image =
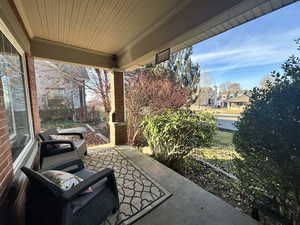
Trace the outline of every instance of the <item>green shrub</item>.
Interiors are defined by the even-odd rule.
[[[272,83],[269,82],[267,88],[254,88],[250,99],[251,103],[242,115],[242,119],[237,124],[238,132],[235,133],[233,141],[236,147],[236,151],[241,155],[242,159],[236,161],[238,172],[238,176],[249,195],[253,196],[253,200],[266,204],[267,201],[273,204],[276,212],[300,225],[300,58],[293,56],[282,66],[284,73],[283,75],[273,72],[273,76],[277,79]]]
[[[195,147],[209,146],[212,142],[214,133],[216,128],[216,123],[212,114],[206,113],[195,113],[189,110],[178,109],[180,110],[169,110],[160,114],[147,116],[143,121],[142,126],[144,129],[144,135],[149,145],[152,149],[155,158],[173,169],[176,162],[185,156]]]

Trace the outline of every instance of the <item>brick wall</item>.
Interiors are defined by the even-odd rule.
[[[13,165],[11,149],[8,126],[5,109],[3,94],[2,82],[0,78],[0,225],[24,225],[24,213],[25,193],[27,181],[20,171],[13,171]],[[1,18],[8,28],[13,34],[22,46],[26,52],[30,52],[30,40],[27,34],[23,23],[12,0],[3,0],[1,3]],[[32,106],[32,115],[34,122],[34,126],[36,133],[39,129],[39,121],[36,99],[36,92],[34,70],[33,61],[31,57],[27,57],[28,79],[31,101],[35,103]],[[34,156],[36,160],[35,164],[39,162],[38,157]]]
[[[115,71],[113,71],[112,76],[111,83],[112,81],[112,87],[113,97],[111,102],[113,113],[112,111],[112,116],[110,124],[110,142],[115,145],[127,144],[127,127],[125,121],[124,95],[124,77],[123,72]]]
[[[5,111],[2,82],[0,78],[0,199],[2,198],[12,180],[12,157],[10,149],[9,133]]]
[[[33,120],[35,133],[38,133],[40,130],[40,120],[38,103],[36,85],[36,80],[34,64],[34,58],[31,56],[27,55],[26,58],[27,62],[28,74],[28,78],[30,95],[31,103],[32,116]]]
[[[127,127],[126,123],[116,123],[115,126],[115,144],[118,145],[126,144],[127,142]]]
[[[24,220],[25,207],[24,207],[26,196],[26,192],[27,180],[23,174],[19,172],[15,174],[19,174],[15,177],[13,171],[13,166],[10,142],[9,136],[8,125],[6,117],[3,94],[2,82],[0,78],[0,225],[24,225],[25,219]],[[38,110],[35,77],[33,61],[33,57],[26,56],[28,71],[28,82],[30,94],[31,106],[34,127],[35,133],[39,132],[40,128],[40,124]],[[38,162],[39,164],[38,156],[35,156],[35,161],[34,165],[28,165],[37,168],[39,167]]]
[[[113,73],[113,77],[112,82],[114,82],[113,86],[114,88],[114,98],[112,102],[114,105],[115,112],[114,117],[114,121],[112,122],[124,122],[125,118],[124,109],[124,93],[123,72],[114,71]]]
[[[25,175],[21,173],[13,178],[12,184],[8,193],[6,207],[9,208],[7,215],[8,224],[23,225],[25,224],[25,209],[26,193],[26,189],[28,181],[25,177]],[[40,131],[40,122],[38,106],[36,84],[34,62],[33,57],[26,55],[27,72],[28,84],[33,122],[34,132],[37,133]],[[27,165],[33,168],[39,168],[39,157],[40,156],[36,155],[33,165]]]
[[[3,92],[2,80],[0,78],[0,224],[6,224],[6,221],[8,221],[8,214],[6,208],[8,208],[6,199],[8,198],[8,194],[13,180],[13,167],[11,150],[8,127],[5,111],[5,107],[4,103]]]

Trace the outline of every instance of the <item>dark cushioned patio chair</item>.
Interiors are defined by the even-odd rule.
[[[82,133],[73,133],[75,132],[61,133],[56,130],[58,129],[50,129],[44,132],[38,134],[41,141],[41,147],[40,145],[41,155],[41,165],[43,165],[43,169],[49,168],[53,166],[64,162],[82,158],[87,154],[86,142]],[[74,139],[66,140],[67,139],[59,140],[52,137],[55,136],[76,136],[80,138],[75,140]]]
[[[100,225],[111,213],[115,213],[119,208],[119,200],[116,182],[113,170],[108,168],[99,172],[95,172],[84,168],[83,162],[80,160],[75,160],[50,169],[61,170],[72,173],[84,179],[85,180],[73,187],[68,191],[64,191],[57,186],[40,173],[24,167],[22,169],[29,179],[29,184],[27,188],[26,205],[26,225]],[[91,186],[93,190],[91,193],[81,193]]]

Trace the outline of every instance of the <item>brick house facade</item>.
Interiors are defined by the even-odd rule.
[[[0,187],[0,196],[1,196],[5,193],[7,185],[8,186],[9,186],[12,180],[12,172],[13,174],[12,165],[12,158],[10,148],[9,136],[8,132],[8,128],[5,110],[4,104],[3,91],[2,81],[0,81],[0,144],[1,142],[0,149],[0,159],[1,157],[0,166],[0,182],[1,180]]]
[[[5,107],[3,84],[0,78],[0,225],[13,224],[24,224],[24,209],[26,180],[24,174],[23,176],[14,164],[12,156],[12,148],[10,139],[8,119]],[[29,43],[26,39],[26,35],[12,7],[12,2],[8,1],[0,1],[0,24],[1,32],[12,40],[13,44],[18,43],[24,48],[25,52],[29,52]],[[39,120],[38,111],[36,111],[35,97],[36,93],[35,84],[35,76],[34,74],[32,58],[23,56],[23,63],[27,64],[28,71],[25,71],[24,76],[27,76],[29,90],[30,95],[31,109],[32,114],[30,115],[32,127],[34,122],[34,131],[39,132]],[[35,166],[35,162],[37,155],[37,147],[36,143],[32,143],[31,147],[28,151],[28,155],[22,161],[20,165],[27,165],[31,167]],[[18,41],[10,38],[15,36]],[[11,29],[13,25],[15,29]],[[17,32],[20,35],[16,35]]]
[[[4,104],[3,87],[1,79],[0,80],[0,155],[0,218],[1,224],[24,224],[24,211],[25,193],[27,181],[24,175],[20,174],[20,171],[16,171],[13,164],[11,146],[9,134],[8,123]],[[39,112],[38,109],[36,91],[36,86],[33,59],[31,56],[26,56],[27,72],[25,74],[27,77],[31,112],[32,124],[35,134],[39,132],[40,128]],[[37,143],[33,143],[32,147],[28,153],[36,153],[28,155],[26,162],[23,163],[33,168],[39,168],[37,149]]]
[[[14,171],[9,133],[8,124],[4,103],[2,81],[0,80],[0,154],[0,218],[1,224],[24,224],[24,211],[25,193],[27,182],[25,176],[20,174],[20,171]],[[28,84],[30,96],[32,119],[34,129],[34,133],[38,133],[40,129],[39,114],[37,102],[36,91],[35,75],[34,71],[33,58],[29,56],[26,57],[27,67]],[[30,152],[33,153],[26,163],[29,166],[39,168],[38,164],[37,143],[34,143]]]

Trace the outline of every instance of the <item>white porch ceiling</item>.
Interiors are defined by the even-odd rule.
[[[15,2],[26,27],[28,33],[31,38],[38,38],[57,42],[83,48],[111,54],[115,54],[120,51],[129,43],[145,32],[169,14],[184,5],[189,0],[22,0],[16,0]]]
[[[292,3],[298,0],[13,0],[31,40],[31,51],[34,56],[100,67],[114,67],[125,69],[148,63],[154,59],[155,53],[169,47],[173,52],[207,39],[232,28]]]

